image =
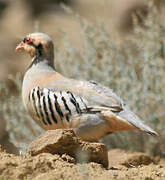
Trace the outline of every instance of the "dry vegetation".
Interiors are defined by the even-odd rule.
[[[165,31],[165,26],[160,17],[160,13],[155,5],[151,1],[148,5],[148,14],[143,23],[139,25],[138,20],[139,17],[143,18],[143,15],[139,13],[138,16],[133,16],[133,21],[134,27],[132,35],[125,37],[122,43],[114,40],[113,35],[109,33],[104,23],[92,23],[89,21],[74,13],[72,15],[76,20],[81,30],[80,32],[82,45],[82,48],[77,48],[70,42],[69,37],[65,32],[65,28],[60,32],[58,32],[64,43],[64,47],[63,50],[56,45],[55,52],[56,58],[55,62],[57,70],[67,76],[79,79],[94,80],[99,82],[111,88],[126,101],[137,114],[146,122],[150,125],[160,134],[160,138],[149,137],[138,132],[124,132],[109,136],[103,140],[109,148],[115,147],[152,153],[152,154],[165,156],[165,133],[165,121],[164,123],[165,115],[164,109],[165,107],[165,102],[164,100],[165,94],[164,90],[165,86],[164,72],[165,74],[165,41],[164,37]],[[11,76],[12,86],[15,90],[15,94],[11,93],[8,84],[2,80],[0,86],[0,112],[1,116],[7,123],[7,130],[9,133],[11,141],[24,152],[31,141],[43,131],[31,120],[31,118],[26,113],[21,100],[21,86],[22,76],[18,73],[16,77]]]
[[[65,49],[64,56],[61,54],[60,50],[56,49],[56,61],[57,69],[67,76],[82,79],[93,80],[101,82],[105,85],[110,87],[119,95],[124,98],[124,99],[141,118],[159,132],[160,137],[157,139],[144,135],[138,132],[136,133],[120,133],[106,138],[104,141],[112,147],[118,147],[141,151],[146,151],[151,153],[165,155],[164,148],[164,120],[165,114],[163,110],[165,106],[164,97],[165,96],[164,89],[164,78],[163,74],[165,73],[164,54],[165,56],[163,35],[165,32],[165,26],[160,20],[160,16],[156,7],[152,3],[147,5],[149,14],[143,23],[143,27],[137,23],[137,17],[133,15],[134,29],[134,34],[124,39],[124,43],[120,44],[114,41],[111,36],[106,30],[103,24],[92,24],[87,22],[78,16],[78,20],[80,23],[84,39],[82,51],[78,50],[70,44],[67,35],[64,34]],[[67,64],[67,68],[62,65]]]

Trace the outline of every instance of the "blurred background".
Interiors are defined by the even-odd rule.
[[[144,134],[137,132],[122,132],[109,136],[102,140],[110,148],[120,148],[151,153],[153,155],[165,156],[165,114],[164,110],[165,106],[165,43],[165,0],[150,0],[146,1],[142,0],[76,0],[0,0],[0,123],[0,143],[8,152],[17,153],[22,153],[26,151],[29,143],[43,131],[36,125],[26,113],[22,103],[21,94],[21,86],[23,75],[29,63],[30,57],[26,54],[15,54],[15,46],[29,33],[36,31],[44,32],[51,36],[55,44],[55,64],[57,70],[67,76],[79,79],[94,80],[99,82],[111,88],[129,104],[132,110],[138,114],[142,119],[160,134],[159,138],[150,137]]]

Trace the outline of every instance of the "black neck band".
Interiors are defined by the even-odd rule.
[[[41,61],[42,51],[43,48],[41,44],[40,44],[37,46],[33,45],[35,44],[30,44],[34,47],[35,47],[36,51],[36,55],[33,61],[28,68],[28,69],[32,67],[32,66],[37,64],[37,63]]]

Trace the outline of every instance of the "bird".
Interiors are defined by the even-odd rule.
[[[37,124],[46,130],[65,129],[73,129],[73,130],[77,136],[86,141],[96,142],[107,135],[118,131],[139,130],[151,135],[158,135],[157,132],[144,123],[136,114],[132,112],[127,104],[118,96],[117,96],[113,90],[99,83],[92,80],[90,81],[71,79],[64,76],[57,71],[54,65],[54,44],[51,38],[47,34],[40,32],[33,32],[33,33],[26,35],[24,39],[17,45],[16,52],[21,51],[25,51],[30,55],[32,60],[24,75],[22,87],[22,97],[25,108],[28,113]]]

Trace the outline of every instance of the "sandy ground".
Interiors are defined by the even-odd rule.
[[[158,157],[152,157],[144,153],[138,152],[132,152],[126,151],[119,149],[114,149],[107,152],[106,148],[103,144],[99,143],[91,143],[83,141],[76,136],[71,130],[57,130],[48,132],[48,131],[39,137],[30,144],[28,152],[23,156],[19,155],[9,154],[0,149],[0,180],[8,180],[13,179],[26,180],[50,180],[63,179],[82,180],[87,179],[91,180],[95,179],[102,180],[112,179],[123,180],[127,179],[132,180],[152,180],[165,179],[165,160]],[[82,163],[78,162],[77,148],[80,152],[90,151],[90,155],[88,155],[88,160]],[[109,162],[109,164],[105,162]]]
[[[68,179],[76,180],[93,179],[97,180],[98,179],[116,179],[121,180],[128,179],[132,180],[134,179],[139,180],[137,179],[146,180],[152,180],[165,179],[165,159],[153,158],[146,156],[147,161],[151,160],[148,165],[144,165],[145,163],[144,159],[142,158],[141,153],[136,152],[132,153],[129,153],[119,149],[115,149],[110,151],[109,152],[109,167],[106,169],[102,167],[102,165],[93,162],[81,164],[77,163],[77,165],[72,157],[66,156],[53,155],[49,153],[43,153],[33,157],[29,155],[23,156],[18,156],[6,153],[1,150],[0,155],[0,179],[18,179],[41,180]],[[133,165],[129,163],[130,157],[132,162],[140,163],[142,165]]]

